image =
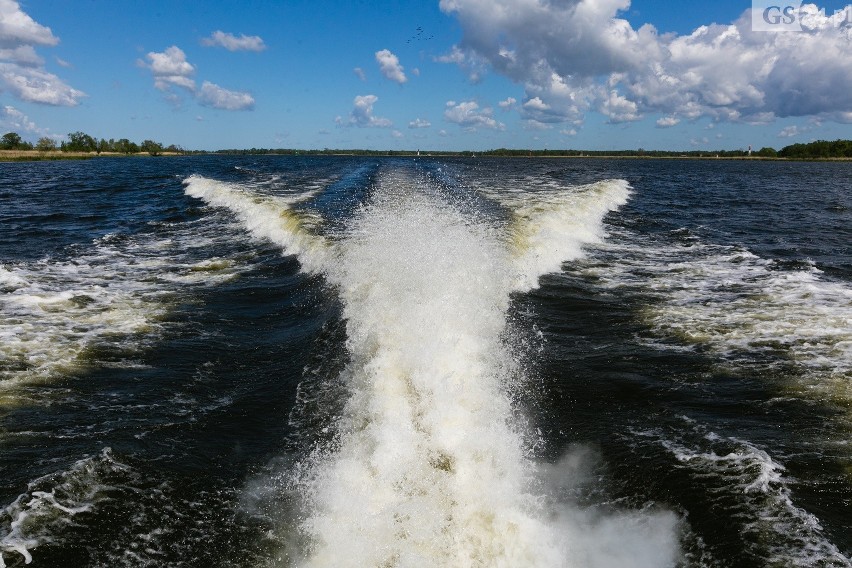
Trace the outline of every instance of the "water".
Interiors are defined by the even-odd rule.
[[[392,159],[332,157],[195,157],[1,165],[0,192],[0,564],[46,566],[852,566],[852,193],[847,164],[703,161],[603,160]]]

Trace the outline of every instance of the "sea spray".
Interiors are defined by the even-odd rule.
[[[563,194],[524,195],[504,204],[515,219],[505,232],[457,205],[429,179],[402,168],[380,172],[369,204],[362,207],[335,240],[322,240],[306,231],[289,208],[236,186],[193,177],[187,180],[187,193],[232,210],[253,235],[279,243],[285,252],[296,254],[308,271],[321,270],[340,296],[346,327],[347,365],[339,377],[348,398],[334,427],[337,434],[296,463],[287,460],[286,473],[274,476],[273,483],[283,482],[301,502],[297,512],[288,503],[283,521],[281,560],[301,566],[604,566],[617,559],[623,566],[653,567],[673,565],[677,557],[677,516],[669,512],[593,513],[569,504],[550,486],[554,468],[536,465],[530,454],[530,434],[519,421],[512,401],[523,400],[515,353],[507,336],[507,317],[512,293],[536,287],[539,276],[582,254],[582,245],[603,239],[602,218],[627,200],[628,183],[616,180],[568,189]],[[265,490],[253,482],[251,491],[260,496]],[[623,541],[636,546],[618,548]]]
[[[511,419],[512,413],[504,382],[512,359],[501,340],[511,285],[507,252],[487,231],[426,194],[416,181],[399,174],[384,177],[376,201],[360,213],[340,249],[339,265],[328,273],[342,295],[351,363],[347,373],[351,395],[345,410],[336,451],[319,457],[305,482],[309,514],[302,527],[311,537],[308,566],[388,566],[553,565],[560,556],[557,537],[542,520],[537,501],[529,494],[531,469]]]
[[[326,240],[312,231],[308,215],[297,215],[291,206],[306,198],[305,194],[288,199],[254,194],[236,184],[227,183],[192,174],[184,182],[186,194],[203,200],[210,205],[227,208],[234,213],[253,237],[267,240],[281,247],[286,254],[297,254],[304,270],[313,273],[322,271],[328,258]]]
[[[564,262],[580,258],[583,254],[583,247],[603,240],[606,235],[602,221],[606,214],[617,209],[628,201],[631,186],[624,180],[606,180],[588,185],[538,192],[530,194],[516,192],[511,194],[500,193],[492,196],[512,210],[514,219],[509,231],[510,245],[517,271],[515,290],[528,291],[538,286],[538,278],[546,273],[558,271]]]

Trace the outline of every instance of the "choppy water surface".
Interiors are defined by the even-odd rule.
[[[852,188],[847,164],[657,160],[393,159],[330,157],[194,157],[2,165],[0,199],[0,565],[69,566],[733,566],[852,566]]]

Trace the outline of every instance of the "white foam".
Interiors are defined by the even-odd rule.
[[[736,514],[743,523],[745,533],[754,537],[745,544],[758,556],[764,558],[769,565],[820,566],[828,562],[833,566],[852,566],[852,562],[841,553],[837,546],[827,539],[818,518],[795,504],[790,486],[791,480],[784,475],[785,467],[762,449],[746,441],[730,437],[722,437],[711,432],[704,436],[711,447],[734,448],[726,453],[717,453],[715,449],[695,448],[679,441],[662,438],[659,442],[697,476],[723,486],[725,491],[739,491],[742,507]],[[773,538],[766,539],[766,533],[774,534]],[[757,543],[765,543],[766,549],[759,547]]]
[[[494,195],[510,208],[515,216],[511,229],[513,252],[519,273],[515,288],[524,291],[537,287],[539,277],[544,274],[558,271],[564,262],[581,258],[585,246],[602,242],[606,236],[602,219],[608,212],[616,210],[627,202],[629,195],[629,184],[623,180],[607,180],[584,186],[562,187],[548,191]]]
[[[509,391],[513,366],[512,353],[503,341],[509,297],[516,285],[517,268],[505,243],[490,227],[470,220],[436,198],[425,182],[395,172],[384,175],[375,189],[375,202],[361,211],[337,250],[337,262],[328,268],[328,278],[339,288],[344,307],[351,362],[344,374],[350,393],[334,448],[315,454],[297,483],[307,502],[301,529],[311,541],[304,566],[575,566],[569,547],[581,543],[582,534],[565,535],[536,491],[538,484],[532,462],[527,459],[523,433],[513,417]],[[632,566],[666,566],[676,556],[669,537],[652,554],[654,563],[636,563]],[[612,521],[610,535],[630,533],[631,523]]]
[[[848,387],[852,372],[852,288],[843,282],[829,280],[814,266],[794,271],[778,270],[774,263],[740,248],[704,244],[696,240],[688,246],[668,246],[632,235],[626,235],[617,242],[608,241],[599,248],[607,256],[601,264],[593,260],[585,270],[597,277],[599,285],[614,288],[630,288],[653,299],[641,313],[659,340],[678,339],[684,346],[709,348],[729,361],[751,366],[791,364],[805,371],[797,388],[801,394],[833,398],[846,405],[852,397]]]
[[[582,246],[603,239],[602,217],[628,199],[627,182],[614,181],[532,194],[519,193],[503,203],[514,212],[514,222],[505,234],[442,201],[427,178],[413,178],[403,170],[384,171],[373,189],[374,202],[360,210],[337,242],[322,241],[305,227],[288,202],[259,195],[252,189],[193,176],[186,181],[188,194],[232,211],[251,234],[278,244],[285,253],[296,254],[307,271],[322,271],[340,293],[347,327],[347,350],[351,359],[341,378],[349,392],[333,445],[316,450],[305,463],[292,467],[290,480],[303,501],[298,530],[308,541],[300,566],[604,566],[618,558],[624,566],[656,568],[676,563],[678,518],[671,513],[642,511],[625,514],[592,514],[545,499],[537,467],[528,459],[525,433],[510,402],[517,368],[504,336],[510,293],[535,287],[539,276],[582,254]],[[616,553],[611,548],[627,540],[636,543],[635,553]],[[252,484],[251,493],[266,493],[261,484]],[[284,530],[287,547],[299,546]],[[293,559],[293,549],[281,553]]]
[[[197,260],[196,248],[228,237],[222,227],[214,227],[215,235],[203,235],[205,228],[189,223],[165,228],[166,236],[156,237],[151,233],[128,236],[110,234],[73,250],[77,256],[8,264],[0,268],[0,309],[4,316],[0,321],[0,387],[4,404],[11,403],[18,394],[18,385],[50,380],[94,362],[85,356],[89,350],[99,347],[116,347],[128,353],[134,353],[162,328],[162,321],[169,309],[170,297],[183,286],[216,284],[234,277],[246,268],[245,262],[219,257]]]
[[[317,216],[299,215],[293,211],[292,206],[306,198],[303,194],[289,198],[266,196],[251,192],[241,186],[210,179],[195,174],[184,180],[186,194],[203,200],[210,205],[227,209],[235,215],[250,234],[256,238],[267,240],[281,247],[284,253],[297,255],[304,269],[308,272],[321,272],[325,267],[328,257],[328,246],[325,239],[310,230],[318,220]]]
[[[91,510],[106,499],[110,487],[104,483],[104,476],[113,471],[121,471],[127,467],[112,459],[111,449],[107,448],[98,456],[84,459],[72,465],[68,470],[45,476],[29,483],[28,490],[0,512],[0,551],[19,554],[27,565],[32,562],[31,550],[52,541],[63,529],[73,522],[74,516]],[[7,566],[0,553],[0,568]]]

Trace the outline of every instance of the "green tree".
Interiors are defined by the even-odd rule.
[[[103,138],[97,141],[95,151],[99,155],[103,152],[113,151],[113,146],[110,142]]]
[[[9,150],[13,150],[17,149],[21,146],[22,142],[21,136],[14,132],[9,132],[0,137],[0,149]]]
[[[140,146],[141,151],[149,153],[152,156],[156,156],[163,152],[163,148],[160,143],[150,140],[144,140]]]
[[[763,147],[757,152],[757,156],[773,158],[777,157],[777,153],[775,149],[770,147]]]
[[[121,138],[113,144],[114,151],[122,153],[126,155],[139,152],[139,147],[133,142],[125,138]]]
[[[36,149],[40,151],[52,151],[56,150],[57,146],[55,141],[51,138],[47,137],[42,137],[37,141],[36,145]]]
[[[97,143],[94,138],[89,135],[79,131],[68,134],[69,142],[62,144],[61,148],[63,151],[86,152],[92,152],[97,150]]]

